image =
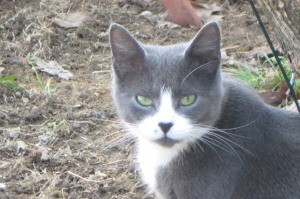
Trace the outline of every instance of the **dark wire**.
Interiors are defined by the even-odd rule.
[[[295,102],[298,111],[300,114],[300,107],[294,90],[293,86],[292,86],[286,73],[284,68],[283,67],[275,49],[267,32],[262,21],[258,12],[252,0],[248,0],[257,19],[265,36],[270,47],[274,55],[280,69],[288,86],[290,90],[290,93],[292,97]]]

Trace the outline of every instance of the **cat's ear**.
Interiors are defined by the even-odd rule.
[[[143,49],[136,39],[122,26],[117,24],[113,24],[110,26],[109,37],[112,54],[114,59],[121,61],[128,62],[135,62],[143,59],[145,55],[145,53]]]
[[[220,60],[220,43],[221,37],[219,25],[215,22],[211,22],[202,27],[195,37],[191,42],[185,53],[186,58],[191,59],[196,59],[204,61]]]

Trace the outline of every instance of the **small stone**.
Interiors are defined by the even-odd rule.
[[[154,15],[151,11],[145,10],[147,11],[144,11],[138,15],[149,20],[149,21],[153,26],[156,22],[157,24],[158,18],[158,16]]]
[[[20,98],[22,94],[20,92],[16,92],[15,95],[17,98]]]
[[[102,119],[104,119],[108,117],[107,113],[103,112],[96,112],[94,113],[95,117]]]
[[[74,129],[80,129],[82,126],[82,124],[80,123],[74,123],[73,126]]]
[[[140,16],[147,18],[148,18],[154,15],[153,14],[151,11],[146,10],[146,11],[141,12],[139,15]]]
[[[23,141],[17,141],[16,151],[15,155],[16,153],[16,155],[21,153],[26,154],[24,153],[28,152],[28,148],[27,144]]]
[[[107,174],[103,173],[98,170],[95,172],[95,175],[99,178],[100,176],[100,179],[106,179],[107,178]]]
[[[108,36],[109,35],[108,32],[102,32],[96,36],[98,36],[98,38],[103,39],[105,38],[105,40]]]
[[[26,105],[29,101],[29,99],[24,97],[22,98],[22,102]]]
[[[4,191],[5,190],[7,186],[3,183],[0,183],[0,191]]]
[[[50,132],[47,132],[44,134],[38,136],[38,138],[41,142],[46,143],[50,142],[53,138],[54,137],[54,133],[49,131]]]

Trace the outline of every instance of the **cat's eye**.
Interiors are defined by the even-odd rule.
[[[181,98],[180,101],[180,105],[184,106],[188,106],[194,103],[194,102],[196,98],[196,96],[194,95],[188,95],[186,96]]]
[[[151,99],[144,96],[139,95],[136,97],[136,100],[140,105],[145,106],[150,106],[154,103],[153,102]]]

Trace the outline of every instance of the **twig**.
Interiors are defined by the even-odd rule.
[[[110,70],[102,70],[100,71],[93,71],[92,74],[103,73],[110,73],[112,71]]]
[[[103,183],[103,180],[102,182],[100,181],[92,180],[85,178],[70,171],[67,171],[67,173],[71,175],[81,179],[88,182],[101,183]]]

